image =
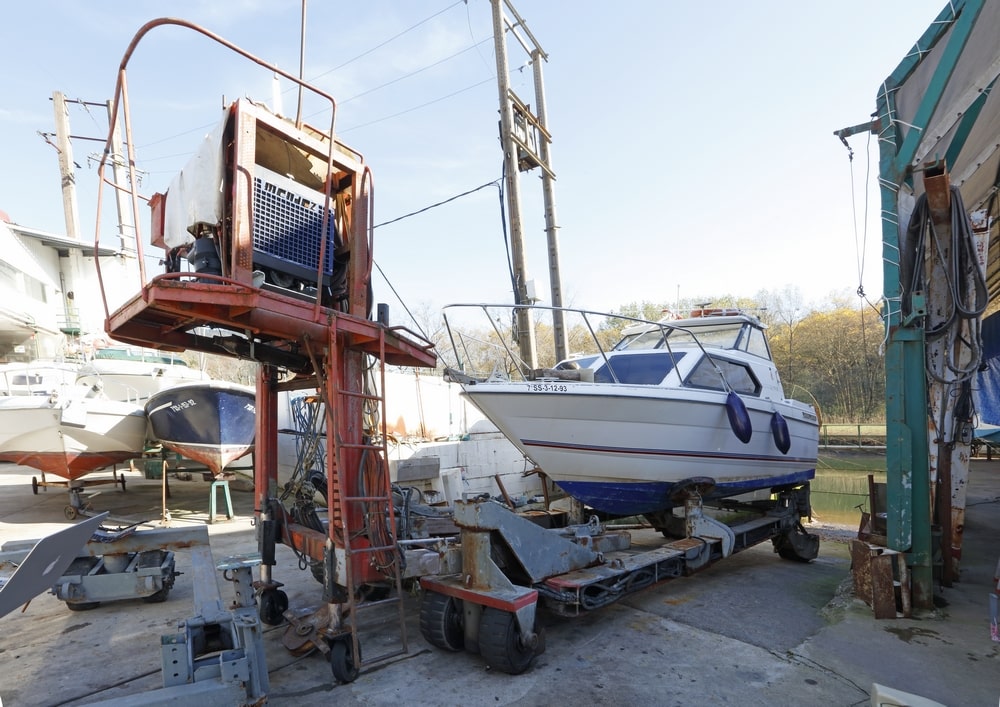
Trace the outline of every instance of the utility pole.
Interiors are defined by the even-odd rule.
[[[79,217],[76,199],[74,163],[70,138],[69,121],[65,98],[61,92],[55,91],[53,95],[53,100],[55,120],[56,142],[61,178],[66,234],[70,238],[79,239],[80,232]]]
[[[493,12],[493,25],[501,122],[501,144],[503,152],[509,226],[514,275],[514,298],[517,305],[530,305],[527,288],[525,259],[520,209],[520,196],[518,166],[518,146],[514,139],[514,113],[509,83],[508,60],[505,33],[506,20],[500,0],[491,0]],[[537,360],[533,320],[529,309],[517,308],[516,313],[516,331],[521,359],[531,369],[537,368]]]
[[[545,212],[545,228],[548,250],[550,289],[553,307],[559,308],[563,306],[562,299],[558,236],[554,191],[555,176],[551,168],[551,160],[549,148],[551,137],[547,130],[546,111],[542,65],[543,51],[537,47],[531,52],[533,68],[535,95],[538,116],[539,148],[540,165],[542,172],[543,203]],[[553,330],[556,362],[568,357],[568,342],[562,309],[553,309]]]
[[[501,120],[501,140],[503,149],[508,213],[515,280],[515,304],[531,304],[526,271],[520,203],[519,173],[541,169],[549,270],[555,354],[556,361],[564,359],[568,353],[567,336],[563,317],[561,283],[554,189],[555,176],[551,168],[549,147],[552,135],[547,130],[542,62],[547,56],[509,0],[492,0],[493,21]],[[510,88],[506,33],[508,29],[530,58],[532,64],[537,115]],[[529,310],[519,309],[517,313],[518,340],[522,359],[532,368],[536,367],[535,336]],[[504,11],[505,5],[514,21],[510,23]]]

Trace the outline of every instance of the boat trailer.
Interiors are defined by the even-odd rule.
[[[617,530],[593,517],[589,523],[548,530],[494,502],[456,502],[454,515],[461,532],[461,571],[420,578],[424,594],[420,612],[420,626],[424,639],[441,650],[478,652],[491,667],[512,674],[522,673],[545,648],[543,635],[536,623],[539,606],[559,616],[572,617],[608,605],[633,593],[677,577],[689,575],[733,554],[770,539],[780,557],[807,563],[818,555],[819,537],[803,530],[800,518],[809,515],[809,486],[805,485],[775,489],[770,502],[726,503],[726,510],[752,513],[756,517],[729,525],[704,514],[701,497],[692,486],[684,500],[684,517],[676,516],[677,525],[660,530],[668,541],[654,548],[633,548],[629,531]]]

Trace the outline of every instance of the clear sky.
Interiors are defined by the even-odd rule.
[[[752,294],[797,287],[806,304],[823,304],[834,293],[851,297],[861,283],[870,300],[882,292],[876,141],[863,134],[852,139],[854,163],[832,131],[869,120],[880,85],[942,9],[945,0],[740,1],[682,2],[671,0],[518,0],[515,6],[548,56],[544,72],[560,241],[564,305],[607,310],[632,302]],[[368,0],[358,3],[312,0],[307,7],[306,77],[338,99],[339,137],[365,156],[375,176],[375,223],[387,222],[501,178],[498,107],[489,0]],[[0,206],[17,224],[64,234],[57,152],[37,134],[54,132],[51,92],[98,103],[111,99],[120,58],[138,28],[155,17],[174,16],[198,23],[249,51],[294,73],[298,70],[301,2],[288,0],[97,2],[34,0],[5,7],[0,39],[4,72],[0,81]],[[185,29],[157,28],[139,46],[128,72],[143,194],[163,191],[219,117],[222,103],[244,94],[271,104],[271,79],[264,71],[228,57],[211,42]],[[375,260],[408,308],[429,313],[450,302],[508,302],[512,297],[498,191],[491,187],[376,230]],[[538,171],[521,175],[527,265],[543,303],[551,303]],[[83,238],[94,239],[97,181],[95,155],[103,143],[74,139]],[[69,111],[73,136],[105,138],[107,121],[102,108],[75,106]],[[512,88],[524,101],[533,103],[532,73],[528,68],[511,74]],[[395,322],[401,320],[400,304],[382,278],[376,274],[376,299],[390,304]],[[328,126],[330,118],[306,104],[307,121]],[[284,112],[294,115],[295,95],[285,85]],[[511,40],[511,64],[527,59]],[[114,245],[113,231],[104,230],[101,241]]]

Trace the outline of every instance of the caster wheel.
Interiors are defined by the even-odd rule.
[[[340,683],[351,683],[359,676],[360,653],[361,651],[359,643],[359,661],[352,656],[353,646],[350,636],[333,641],[331,645],[330,657],[331,669],[334,676]]]
[[[260,596],[260,601],[258,614],[262,622],[268,625],[278,625],[284,622],[284,613],[288,608],[288,599],[287,595],[284,591],[277,589],[267,589],[262,592]]]
[[[71,505],[67,505],[64,509],[64,516],[69,520],[75,520],[79,514],[78,509]]]
[[[38,495],[38,491],[39,485],[37,477],[32,477],[32,491],[34,495]]]

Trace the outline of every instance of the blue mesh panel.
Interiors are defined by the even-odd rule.
[[[323,195],[258,167],[256,171],[264,174],[254,176],[253,219],[253,246],[254,250],[311,272],[316,273],[320,248],[323,216]],[[331,276],[333,270],[336,235],[334,215],[332,209],[328,219],[323,271],[325,276]]]

